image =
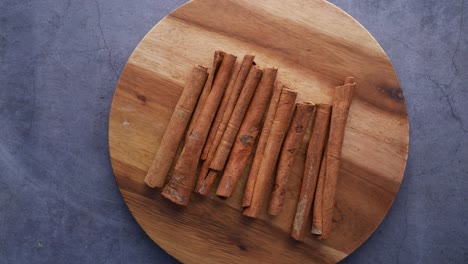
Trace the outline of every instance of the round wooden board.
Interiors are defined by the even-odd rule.
[[[408,150],[408,122],[405,102],[396,75],[388,58],[374,38],[355,20],[338,8],[323,0],[224,0],[195,0],[180,7],[155,26],[140,43],[130,58],[120,78],[112,105],[109,128],[109,141],[112,166],[118,185],[128,207],[139,224],[154,241],[175,258],[185,263],[331,263],[341,260],[361,245],[383,220],[397,193],[404,174]],[[265,214],[254,220],[242,216],[240,204],[246,174],[231,199],[223,200],[213,195],[207,198],[193,194],[188,208],[181,208],[164,199],[158,190],[147,187],[144,183],[144,177],[158,148],[162,136],[193,65],[200,64],[211,66],[213,52],[219,49],[236,55],[241,59],[244,54],[256,54],[256,63],[263,67],[279,67],[278,81],[299,90],[298,102],[307,100],[317,103],[331,103],[333,87],[340,85],[346,76],[355,76],[357,84],[355,96],[351,108],[345,135],[332,234],[327,241],[319,241],[309,234],[304,242],[293,241],[289,236],[301,180],[301,163],[305,161],[303,147],[288,186],[285,209],[281,215],[273,218]]]

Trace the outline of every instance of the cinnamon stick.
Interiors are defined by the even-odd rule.
[[[325,179],[326,175],[327,157],[327,147],[324,151],[320,165],[320,171],[318,177],[316,189],[313,204],[314,204],[313,208],[312,225],[311,233],[315,235],[321,235],[323,231],[323,195]]]
[[[268,211],[269,214],[275,216],[280,214],[283,208],[284,200],[286,192],[286,186],[297,151],[303,138],[315,109],[315,105],[308,102],[296,104],[296,109],[287,135],[281,150],[278,166],[275,182],[270,199],[270,203]]]
[[[162,195],[173,202],[180,205],[187,205],[193,188],[195,176],[199,159],[214,117],[227,86],[230,76],[236,60],[236,56],[225,54],[222,62],[217,74],[211,91],[200,114],[197,122],[189,133],[181,153],[177,161],[172,175],[169,181],[163,189]]]
[[[206,160],[210,149],[214,141],[214,137],[216,133],[221,122],[223,116],[226,110],[227,105],[233,91],[235,81],[240,71],[241,65],[236,63],[225,93],[221,102],[217,113],[211,127],[205,144],[201,156],[201,160]]]
[[[249,217],[258,217],[272,183],[273,178],[273,174],[280,150],[295,107],[295,102],[297,95],[297,91],[286,88],[282,91],[275,116],[264,152],[262,161],[256,179],[252,198],[250,206],[243,210],[243,214]]]
[[[168,124],[155,157],[145,178],[145,182],[148,186],[160,188],[162,187],[176,155],[177,150],[196,104],[208,76],[207,68],[199,65],[193,67],[189,80],[186,84]]]
[[[245,55],[241,65],[239,65],[239,73],[232,76],[236,76],[236,78],[231,78],[232,91],[228,88],[226,95],[229,99],[224,110],[220,108],[217,114],[215,120],[211,129],[201,159],[206,160],[202,165],[200,172],[199,180],[207,177],[209,166],[214,156],[225,130],[241,92],[251,68],[254,63],[254,56],[250,55]],[[202,193],[204,191],[198,191],[200,187],[197,182],[196,192]],[[207,157],[202,157],[205,153]]]
[[[330,132],[327,150],[327,157],[326,174],[324,186],[322,206],[323,210],[323,228],[322,233],[319,239],[325,239],[329,236],[331,229],[335,199],[336,186],[339,173],[341,154],[345,131],[346,123],[355,87],[354,78],[351,77],[346,79],[345,84],[335,89],[333,113],[332,113],[330,127]]]
[[[194,124],[198,123],[198,118],[202,110],[206,100],[210,92],[216,75],[218,71],[222,61],[225,54],[224,52],[220,51],[216,51],[215,50],[213,63],[211,71],[209,74],[204,87],[198,100],[198,101],[197,105],[193,114],[192,120],[189,127],[188,131],[192,131]]]
[[[315,193],[320,169],[320,165],[328,136],[329,126],[332,106],[327,104],[319,104],[316,108],[316,114],[308,147],[304,173],[295,216],[291,233],[292,237],[297,240],[303,240],[306,232],[307,221],[309,217],[314,196],[316,197],[316,201],[320,200]],[[314,220],[316,216],[314,212]]]
[[[218,172],[223,169],[240,126],[242,122],[251,100],[263,72],[256,66],[252,66],[249,73],[241,93],[230,118],[225,131],[214,155],[209,165],[210,170],[213,170]],[[217,173],[209,173],[208,177],[199,177],[197,185],[196,191],[202,194],[207,195],[211,190],[211,188],[215,181]]]
[[[261,162],[264,151],[271,129],[271,128],[278,105],[278,104],[282,90],[282,87],[278,85],[275,89],[268,110],[257,147],[255,153],[253,162],[250,170],[245,189],[242,204],[243,207],[247,207],[250,206],[256,179]],[[237,176],[240,177],[240,174]]]
[[[248,110],[237,135],[230,155],[220,182],[217,189],[216,194],[223,197],[230,197],[235,188],[236,185],[246,166],[248,159],[251,154],[258,135],[260,131],[263,117],[270,101],[277,74],[277,69],[273,68],[264,69],[262,77],[259,83]]]

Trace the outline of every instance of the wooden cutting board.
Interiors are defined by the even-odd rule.
[[[139,224],[154,241],[171,255],[185,263],[329,263],[338,262],[359,247],[380,224],[393,202],[403,178],[408,152],[408,122],[405,101],[395,72],[385,53],[373,37],[355,20],[340,9],[325,1],[317,0],[194,0],[177,9],[155,26],[140,43],[128,61],[116,89],[111,111],[109,129],[109,141],[112,166],[118,185],[128,207]],[[278,81],[299,90],[298,101],[311,101],[317,103],[331,103],[333,87],[340,85],[346,76],[355,76],[357,84],[355,96],[351,108],[345,135],[332,234],[327,241],[319,241],[309,234],[303,243],[288,238],[295,210],[301,179],[300,173],[305,151],[303,147],[288,186],[285,209],[279,217],[273,217],[263,214],[260,219],[253,220],[242,216],[240,204],[246,174],[231,199],[223,200],[213,195],[206,198],[193,194],[188,208],[181,208],[162,198],[159,190],[147,188],[143,180],[160,143],[163,134],[193,65],[200,64],[211,66],[213,52],[219,49],[236,55],[241,59],[244,54],[255,54],[257,63],[263,67],[279,67]]]

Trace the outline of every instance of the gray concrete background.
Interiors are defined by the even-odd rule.
[[[0,0],[0,263],[177,263],[146,236],[133,219],[120,196],[112,174],[108,154],[107,127],[110,105],[117,80],[130,54],[149,29],[184,0],[85,0],[81,1],[25,0]],[[468,0],[393,0],[332,0],[364,25],[379,41],[391,59],[400,79],[407,102],[410,121],[410,152],[405,178],[398,196],[386,219],[370,239],[343,263],[468,263],[468,52]]]

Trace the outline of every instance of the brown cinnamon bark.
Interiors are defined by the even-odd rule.
[[[258,217],[267,197],[268,191],[270,190],[273,178],[273,174],[282,144],[290,122],[295,106],[295,102],[297,95],[297,91],[289,89],[283,89],[279,101],[278,106],[265,149],[260,167],[256,179],[252,198],[250,206],[243,211],[243,214],[249,217]]]
[[[313,200],[315,194],[318,176],[319,176],[320,165],[328,136],[329,126],[332,107],[331,105],[323,104],[319,104],[316,109],[316,114],[312,129],[312,132],[308,147],[305,166],[304,175],[302,181],[301,189],[297,206],[291,234],[292,237],[297,240],[303,240],[306,232],[307,221],[309,217]],[[314,220],[316,215],[314,213]]]
[[[209,144],[210,139],[212,141],[210,146],[205,145],[204,152],[206,151],[207,153],[205,160],[202,164],[199,176],[199,181],[204,181],[202,180],[208,176],[209,166],[215,154],[217,148],[221,140],[230,118],[234,109],[251,68],[254,63],[254,56],[246,55],[244,58],[239,70],[240,71],[233,83],[232,91],[232,95],[229,96],[229,100],[226,105],[226,107],[223,112],[221,108],[218,112],[217,115],[209,134],[208,139],[206,144]],[[203,186],[202,182],[197,182],[197,186],[194,191],[203,194],[205,191],[199,189]],[[219,123],[216,122],[219,118]],[[214,129],[215,125],[218,128]],[[226,93],[230,92],[228,90]],[[202,157],[203,160],[203,154]]]
[[[225,54],[223,51],[215,51],[214,56],[214,58],[212,68],[204,87],[199,98],[194,112],[190,124],[188,131],[192,131],[194,124],[198,123],[198,118],[202,110],[206,100],[212,88],[213,83],[222,61]]]
[[[202,154],[202,160],[212,159],[230,118],[248,76],[251,66],[255,64],[254,61],[255,56],[251,55],[245,55],[241,64],[237,65],[237,67],[234,71],[219,110],[214,121]],[[200,175],[207,175],[203,173]],[[208,161],[207,165],[209,165]]]
[[[282,86],[277,86],[273,94],[268,110],[257,147],[255,153],[253,162],[250,170],[245,189],[242,204],[243,207],[247,207],[250,206],[256,179],[261,162],[264,151],[271,129],[271,128],[278,105],[278,104],[282,90]],[[239,175],[236,177],[240,177],[240,173]]]
[[[189,80],[186,84],[168,124],[155,157],[145,178],[145,183],[152,188],[156,187],[161,188],[164,184],[167,175],[171,167],[177,152],[177,150],[194,109],[203,87],[208,77],[207,68],[198,65],[193,67]]]
[[[206,160],[211,147],[214,142],[215,136],[227,107],[229,101],[233,92],[235,80],[236,80],[240,70],[241,65],[236,63],[225,93],[221,102],[217,113],[211,127],[204,147],[201,156],[201,160]]]
[[[308,102],[296,104],[296,109],[287,135],[281,150],[275,182],[270,198],[270,203],[268,211],[269,214],[275,216],[280,214],[283,208],[285,193],[286,195],[286,186],[297,151],[301,143],[315,109],[315,105]]]
[[[238,181],[244,170],[249,157],[251,154],[261,127],[263,117],[270,101],[277,74],[277,69],[273,68],[266,68],[264,71],[248,110],[237,135],[229,158],[221,180],[218,186],[216,194],[223,197],[230,197],[236,186]]]
[[[244,86],[227,125],[225,131],[214,155],[209,165],[210,170],[213,170],[218,172],[223,169],[240,126],[242,122],[251,100],[263,72],[256,66],[252,66]],[[201,174],[198,180],[196,191],[202,194],[207,195],[211,190],[216,178],[216,173],[211,173],[210,177],[203,177]]]
[[[351,104],[355,86],[354,78],[347,78],[344,85],[336,88],[334,98],[334,104],[331,119],[330,132],[327,149],[327,159],[326,174],[324,186],[322,206],[323,212],[323,228],[322,233],[319,239],[325,239],[329,236],[331,229],[335,199],[336,187],[339,171],[341,154],[345,131],[346,124],[349,111]]]
[[[257,67],[259,66],[252,66],[249,76],[244,87],[237,103],[221,140],[220,144],[217,149],[213,160],[210,164],[210,168],[214,170],[221,171],[224,167],[236,136],[239,129],[247,111],[253,95],[257,87],[259,81],[263,73],[264,72]]]
[[[163,189],[162,195],[173,202],[180,205],[187,205],[193,188],[195,176],[199,159],[214,117],[227,86],[230,76],[236,60],[236,56],[225,54],[222,62],[217,74],[211,91],[207,99],[197,122],[189,133],[181,153],[177,161],[172,175],[169,181]]]
[[[320,170],[318,178],[317,183],[314,200],[312,223],[311,233],[317,235],[321,235],[323,231],[323,195],[325,179],[326,175],[327,157],[327,149],[325,149],[322,158],[320,165]]]

